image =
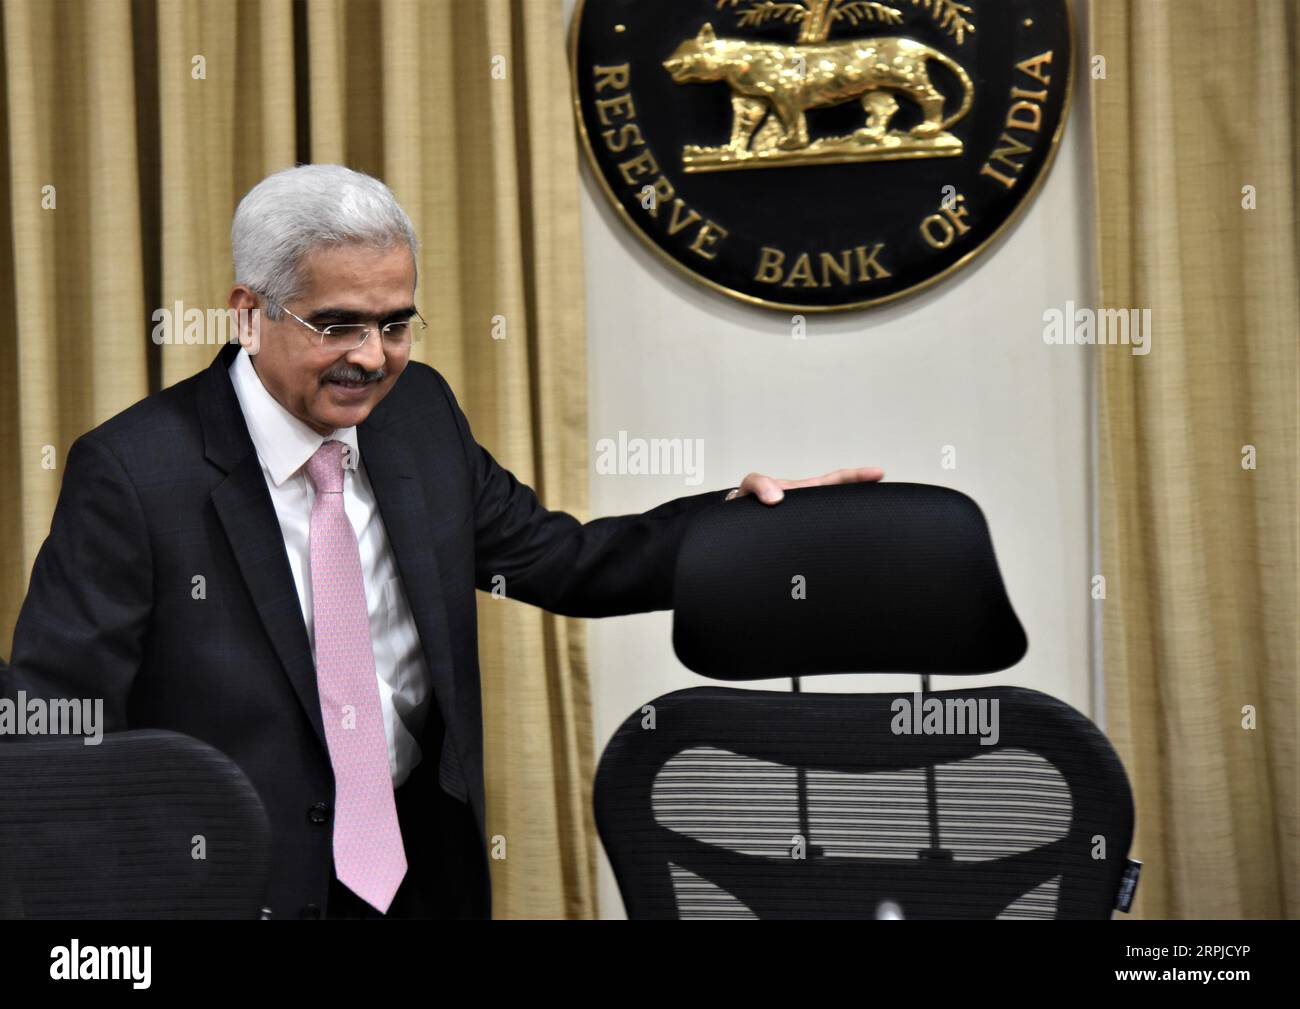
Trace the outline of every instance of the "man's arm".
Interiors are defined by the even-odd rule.
[[[678,547],[689,521],[700,508],[725,501],[726,489],[674,499],[643,514],[602,518],[584,524],[568,513],[544,509],[533,490],[520,482],[475,441],[468,423],[446,381],[438,376],[459,432],[469,468],[473,498],[476,557],[476,587],[490,592],[494,577],[503,576],[505,595],[568,616],[598,617],[672,608],[672,579]]]
[[[152,558],[147,526],[137,493],[117,458],[92,435],[83,435],[72,444],[49,534],[37,556],[15,630],[8,683],[0,689],[46,698],[103,698],[105,732],[127,728],[127,700],[141,663],[144,640],[152,608]]]

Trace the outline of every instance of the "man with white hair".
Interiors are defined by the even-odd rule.
[[[432,368],[409,359],[424,322],[415,305],[417,239],[409,219],[384,183],[341,166],[305,164],[264,178],[238,205],[232,228],[239,343],[226,344],[206,371],[144,399],[73,442],[50,532],[36,560],[16,629],[7,694],[22,688],[31,697],[103,697],[105,732],[157,726],[209,742],[241,767],[261,796],[274,832],[267,906],[273,917],[487,917],[490,913],[475,592],[502,577],[509,596],[562,614],[593,617],[670,608],[672,567],[680,537],[695,510],[725,497],[722,490],[679,499],[642,514],[582,522],[547,508],[477,443],[446,381]],[[773,505],[787,487],[881,478],[880,470],[860,468],[789,482],[750,473],[728,498],[753,493]]]

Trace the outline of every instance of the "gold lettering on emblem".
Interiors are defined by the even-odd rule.
[[[647,149],[640,154],[633,158],[618,165],[619,170],[628,186],[634,185],[636,177],[657,173],[659,168],[651,151]]]
[[[812,275],[811,260],[808,253],[802,253],[797,259],[794,266],[781,286],[789,288],[794,286],[797,280],[802,286],[815,288],[819,286]]]
[[[946,249],[959,234],[965,235],[971,228],[964,222],[969,212],[964,205],[965,197],[958,193],[949,205],[941,205],[941,212],[927,216],[921,223],[920,230],[924,239],[933,249]]]
[[[1006,125],[1009,129],[1018,129],[1030,132],[1039,132],[1041,125],[1041,107],[1033,102],[1020,101],[1013,104],[1007,114]],[[1022,118],[1027,114],[1028,118]]]
[[[678,197],[673,204],[673,209],[668,229],[670,238],[701,219],[700,214],[693,209],[689,209],[689,215],[682,221],[681,216],[681,210],[686,209],[686,204]]]
[[[716,259],[717,251],[706,251],[705,246],[711,248],[721,239],[725,238],[729,233],[726,229],[711,221],[706,221],[699,229],[695,240],[691,245],[689,249],[704,258],[709,260]]]
[[[669,178],[663,174],[637,123],[628,121],[618,128],[606,130],[601,134],[610,153],[619,154],[636,145],[643,148],[637,155],[617,164],[618,171],[626,184],[638,190],[638,197],[651,218],[658,220],[660,207],[671,203],[667,226],[667,236],[673,237],[702,221],[701,215],[676,196],[676,190]],[[593,66],[596,91],[626,91],[616,96],[595,101],[598,118],[603,125],[614,126],[613,120],[636,120],[636,109],[630,92],[626,92],[630,82],[630,64],[617,66]],[[718,256],[717,245],[730,234],[725,228],[712,221],[704,221],[698,228],[689,249],[706,260],[714,260]],[[646,187],[652,190],[652,199],[647,203],[643,200]],[[654,180],[647,185],[642,180],[652,175]]]
[[[1013,189],[1024,163],[1012,159],[1031,152],[1032,147],[1004,131],[998,138],[999,145],[981,168],[980,174],[993,179],[1008,189]],[[1042,124],[1042,107],[1039,103],[1046,101],[1049,93],[1046,89],[1031,91],[1015,86],[1011,90],[1012,102],[1005,119],[1005,130],[1018,130],[1030,133],[1040,133]],[[1043,70],[1052,64],[1053,51],[1048,51],[1040,55],[1017,63],[1016,69],[1046,86],[1050,86],[1051,76]]]
[[[1021,62],[1016,65],[1019,70],[1039,81],[1046,86],[1051,86],[1051,76],[1040,72],[1043,66],[1050,66],[1054,51],[1049,51]]]
[[[676,191],[666,176],[660,174],[652,185],[654,197],[647,209],[650,216],[657,219],[659,206],[673,200]]]
[[[597,65],[593,66],[593,73],[595,77],[595,91],[599,92],[609,88],[616,90],[625,90],[628,86],[630,75],[630,63],[616,66],[605,66]]]
[[[598,111],[598,115],[602,125],[608,126],[612,125],[611,119],[606,113],[611,110],[615,110],[615,118],[623,118],[632,119],[637,118],[631,94],[627,93],[614,98],[596,100],[595,105]],[[616,110],[625,109],[621,113]]]
[[[629,145],[644,145],[644,140],[638,125],[630,122],[617,131],[612,129],[604,131],[602,135],[608,150],[612,153],[623,153]],[[617,135],[619,142],[614,142]]]
[[[758,268],[754,278],[756,282],[771,284],[779,283],[783,274],[781,268],[786,255],[778,249],[764,246],[761,250]]]
[[[1011,156],[1017,156],[1029,152],[1031,147],[1020,142],[1004,131],[998,141],[1006,145],[995,149],[990,158],[982,167],[980,174],[991,177],[1004,185],[1007,189],[1011,189],[1017,180],[992,167],[992,162],[996,161],[1010,167],[1017,174],[1023,166],[1020,162],[1011,161]]]
[[[859,270],[859,282],[867,282],[873,279],[880,279],[890,277],[891,273],[881,266],[877,259],[878,255],[885,247],[884,243],[877,243],[868,255],[864,246],[860,246],[855,249]],[[876,278],[872,277],[868,271],[873,268],[876,272]]]
[[[837,259],[835,254],[822,252],[820,256],[822,271],[822,286],[830,287],[829,273],[834,272],[841,285],[846,286],[851,283],[851,250],[843,250]]]
[[[783,251],[772,247],[762,246],[754,279],[756,282],[786,287],[827,288],[837,285],[850,287],[855,281],[852,267],[857,266],[856,283],[864,283],[893,276],[878,259],[886,244],[880,241],[869,248],[865,245],[836,252],[802,253],[797,256],[787,276],[784,267],[787,256]],[[820,282],[813,266],[815,254],[820,265]]]

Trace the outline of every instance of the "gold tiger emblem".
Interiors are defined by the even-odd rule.
[[[827,153],[835,160],[851,160],[892,156],[881,149],[894,148],[894,158],[960,154],[961,142],[945,131],[968,113],[973,103],[974,85],[963,67],[944,53],[908,37],[875,37],[820,44],[785,44],[716,37],[711,23],[705,23],[695,37],[683,41],[663,65],[677,84],[727,82],[732,92],[733,118],[729,142],[722,148],[687,147],[683,153],[689,165],[692,159],[731,162],[784,152]],[[824,138],[810,142],[806,116],[807,110],[837,105],[857,99],[866,113],[865,125],[848,137]],[[944,118],[945,95],[932,85],[926,64],[933,59],[956,74],[964,89],[960,108]],[[904,135],[888,128],[899,107],[892,94],[900,94],[918,105],[924,120]]]

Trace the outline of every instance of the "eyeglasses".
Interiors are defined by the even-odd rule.
[[[338,351],[351,350],[363,346],[374,327],[368,324],[332,324],[319,329],[282,305],[277,305],[280,309],[319,336],[316,345]],[[403,320],[389,322],[379,329],[382,343],[392,349],[405,348],[418,341],[427,323],[416,310],[413,315]]]

